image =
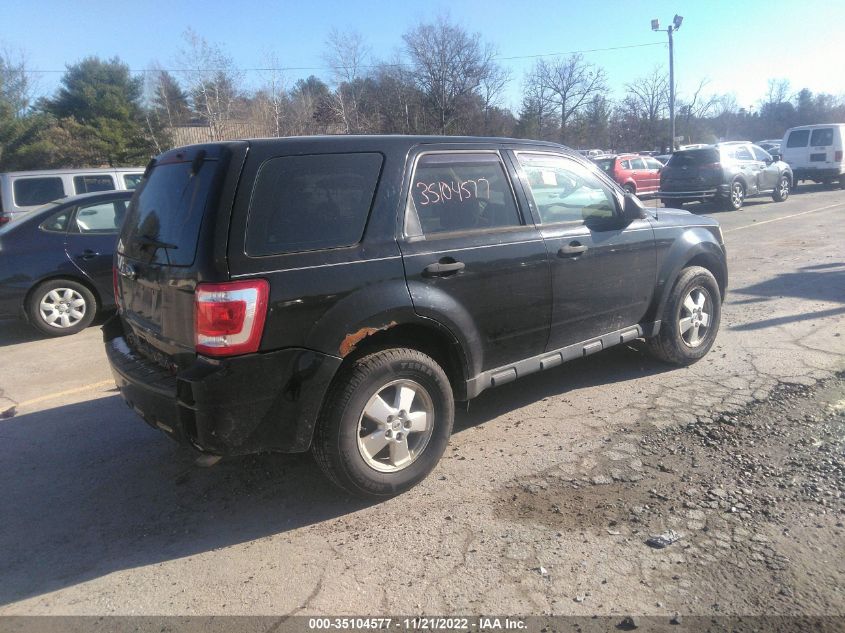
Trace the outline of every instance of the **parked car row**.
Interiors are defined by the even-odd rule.
[[[21,213],[33,210],[47,203],[70,196],[101,191],[124,190],[134,190],[143,176],[144,168],[93,168],[89,169],[46,170],[0,173],[0,225],[5,224]]]

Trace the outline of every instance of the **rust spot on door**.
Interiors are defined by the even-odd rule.
[[[354,332],[347,335],[340,344],[339,351],[341,357],[345,357],[353,351],[361,340],[378,332],[387,330],[397,325],[394,320],[389,323],[379,327],[364,327]]]

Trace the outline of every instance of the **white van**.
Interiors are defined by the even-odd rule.
[[[12,215],[34,209],[54,200],[83,193],[112,190],[130,190],[135,188],[142,178],[144,171],[143,166],[134,168],[102,168],[25,171],[0,173],[0,225],[10,219]]]
[[[843,140],[845,140],[845,124],[820,124],[795,127],[787,130],[781,143],[780,151],[782,159],[792,167],[794,184],[801,180],[807,180],[827,184],[837,180],[841,188],[845,188],[845,161],[843,157]]]

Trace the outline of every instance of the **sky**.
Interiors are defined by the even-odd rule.
[[[650,19],[658,18],[665,29],[677,12],[685,18],[675,37],[675,67],[680,99],[692,93],[703,79],[709,81],[705,93],[734,93],[739,107],[758,108],[770,78],[788,79],[794,92],[802,88],[845,96],[845,68],[840,50],[845,43],[845,0],[700,0],[696,1],[634,0],[459,0],[418,3],[389,0],[239,0],[147,0],[135,4],[96,0],[4,0],[0,47],[13,53],[22,52],[38,77],[39,94],[50,94],[57,86],[64,68],[87,56],[119,57],[134,70],[149,68],[154,64],[175,69],[185,30],[191,28],[211,43],[219,44],[240,68],[264,68],[271,52],[287,70],[283,73],[289,84],[312,73],[328,80],[323,57],[325,39],[331,28],[360,32],[376,61],[393,58],[402,48],[402,34],[419,23],[433,21],[439,13],[447,13],[454,22],[498,47],[499,62],[513,73],[503,105],[518,111],[522,77],[541,55],[582,51],[586,60],[604,67],[612,97],[621,97],[625,85],[661,66],[668,67],[667,33],[650,30]],[[246,72],[247,86],[256,87],[263,80],[259,72]]]

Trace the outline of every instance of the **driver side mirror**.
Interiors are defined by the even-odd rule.
[[[773,162],[777,162],[781,160],[781,155],[778,153],[773,153],[771,154],[772,160]]]
[[[644,207],[638,198],[633,193],[626,192],[623,203],[623,218],[629,222],[647,217]]]

